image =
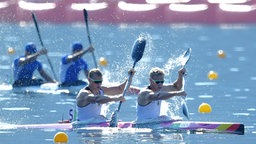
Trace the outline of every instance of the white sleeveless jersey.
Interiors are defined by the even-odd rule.
[[[76,106],[77,108],[78,115],[77,120],[80,121],[85,121],[90,119],[100,117],[98,116],[102,115],[101,113],[102,109],[102,105],[103,105],[105,104],[91,103],[89,104],[88,105],[84,107],[80,107]],[[100,91],[100,95],[104,95],[104,93],[101,89]]]
[[[147,105],[146,106],[142,106],[137,103],[137,121],[142,121],[152,119],[158,118],[160,116],[161,110],[161,105],[162,101],[160,100],[156,100],[158,101],[153,101]]]

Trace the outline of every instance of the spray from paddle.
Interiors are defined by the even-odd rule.
[[[161,111],[163,111],[160,113],[167,113],[168,117],[170,117],[172,119],[180,119],[179,112],[179,110],[181,106],[180,98],[178,97],[172,97],[174,98],[167,100],[169,101],[164,101],[164,103],[162,103]],[[174,56],[169,58],[165,64],[164,63],[163,69],[165,73],[165,77],[168,78],[169,78],[169,83],[173,82],[172,81],[172,72],[176,70],[173,70],[181,66],[181,60],[183,55],[182,55],[178,57],[176,57]]]
[[[133,67],[131,68],[135,68],[136,63],[142,58],[144,51],[146,43],[146,39],[142,37],[140,37],[134,42],[132,52],[132,57],[134,64],[133,62]],[[110,127],[117,127],[118,113],[119,112],[121,107],[122,101],[120,101],[117,110],[116,109],[112,115],[110,123]],[[125,96],[126,92],[130,85],[131,84],[132,74],[130,74],[124,90],[122,95]]]
[[[169,75],[169,71],[175,68],[176,67],[180,66],[185,67],[185,66],[189,60],[191,55],[191,50],[192,52],[191,48],[187,48],[189,49],[186,51],[179,57],[175,60],[173,59],[169,59],[167,63],[164,67],[165,70],[168,75]],[[184,115],[185,115],[188,120],[189,118],[189,114],[185,99],[185,98],[184,96],[181,103],[182,109],[182,111]],[[176,107],[172,107],[173,111],[175,111],[179,108],[177,108],[178,104],[176,102]],[[184,90],[185,80],[183,76],[183,83],[182,90]]]

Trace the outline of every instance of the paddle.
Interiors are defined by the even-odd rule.
[[[191,55],[191,48],[188,48],[188,49],[183,55],[181,63],[182,67],[186,67],[185,66],[189,60]],[[189,118],[189,114],[187,106],[185,99],[185,97],[183,97],[182,105],[182,109],[184,110],[182,110],[184,115],[185,115],[188,120]],[[183,84],[182,88],[184,91],[185,80],[183,76]]]
[[[88,22],[88,14],[86,9],[83,10],[84,14],[84,18],[86,26],[86,28],[88,39],[90,46],[92,46],[92,42],[91,41],[89,29]],[[96,69],[98,67],[97,64],[97,63],[94,52],[92,52],[92,55]]]
[[[41,44],[42,48],[45,48],[42,40],[38,25],[36,17],[34,13],[32,11],[32,17],[36,28],[39,39]],[[53,73],[55,79],[57,80],[57,77],[55,72],[54,71],[53,66],[47,54],[46,53],[46,57],[48,61],[48,62],[50,65],[50,67]]]
[[[132,58],[134,62],[133,64],[133,68],[134,68],[137,62],[142,58],[146,43],[146,41],[143,37],[139,37],[135,42],[133,46],[132,54]],[[114,111],[113,115],[112,113],[110,124],[110,127],[117,127],[118,111],[119,113],[122,103],[120,100],[119,104],[118,109]],[[122,94],[124,97],[126,92],[128,88],[128,87],[131,83],[131,78],[132,74],[130,74],[124,90]]]

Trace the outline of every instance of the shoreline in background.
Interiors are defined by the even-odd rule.
[[[26,21],[24,22],[32,21],[31,16],[31,10],[37,15],[39,20],[45,22],[61,23],[84,22],[83,9],[87,9],[90,21],[100,23],[160,23],[158,24],[191,23],[216,24],[252,23],[256,23],[255,14],[256,16],[256,9],[254,8],[256,4],[256,0],[245,1],[238,3],[226,3],[215,0],[202,1],[200,0],[191,0],[168,3],[158,3],[149,0],[138,2],[135,0],[129,0],[123,1],[117,0],[113,0],[106,2],[100,0],[95,2],[85,2],[82,0],[53,0],[46,2],[32,2],[20,0],[14,0],[12,1],[7,0],[0,2],[0,22],[19,22]]]

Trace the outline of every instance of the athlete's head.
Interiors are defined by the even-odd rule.
[[[37,49],[34,43],[30,42],[26,44],[28,45],[25,46],[25,51],[29,53],[29,54],[33,54],[37,52]]]
[[[157,67],[155,67],[151,69],[149,73],[150,78],[153,79],[164,78],[165,74],[163,70]]]
[[[91,85],[91,83],[93,83],[97,84],[101,84],[103,80],[102,76],[103,76],[100,70],[95,68],[94,68],[90,70],[88,74],[88,79]]]
[[[152,68],[149,73],[150,78],[149,79],[151,88],[154,88],[156,90],[160,90],[162,88],[164,81],[165,74],[163,70],[157,67],[153,68]]]
[[[74,42],[76,43],[73,43],[72,48],[73,53],[74,52],[82,50],[83,48],[82,44],[78,42]]]

